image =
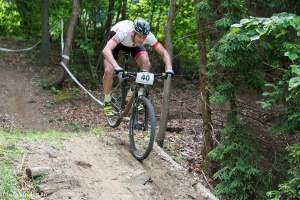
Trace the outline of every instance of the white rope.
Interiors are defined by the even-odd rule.
[[[62,57],[67,60],[70,60],[70,57],[66,55],[63,54]]]
[[[66,71],[76,84],[82,88],[89,96],[99,104],[102,106],[103,106],[103,103],[95,97],[83,86],[82,85],[76,78],[69,70],[63,62],[60,62],[61,65]]]
[[[61,61],[60,64],[65,70],[74,82],[84,91],[96,102],[100,105],[103,106],[103,102],[102,102],[95,97],[82,85],[70,71],[67,66],[62,62],[64,61]],[[64,48],[63,30],[63,20],[61,20],[61,54],[62,58],[69,60],[70,59],[69,56],[63,54]]]
[[[41,41],[37,42],[34,46],[28,48],[20,49],[14,49],[0,48],[0,51],[7,52],[22,52],[29,51],[36,47]]]

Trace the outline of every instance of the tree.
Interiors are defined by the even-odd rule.
[[[209,5],[204,2],[200,0],[195,0],[195,10],[197,18],[197,43],[199,51],[199,69],[200,89],[201,97],[200,101],[202,116],[203,123],[204,145],[202,152],[203,159],[207,161],[208,158],[207,155],[213,148],[212,131],[212,125],[211,112],[209,98],[208,84],[207,80],[206,69],[207,62],[206,53],[207,55],[206,48],[206,34],[205,30],[208,26],[207,19],[207,15],[209,12]],[[208,160],[208,165],[207,172],[211,175],[211,164]],[[204,11],[204,13],[199,13],[199,8],[205,8],[200,11]]]
[[[51,54],[50,40],[49,27],[49,9],[48,0],[43,0],[42,3],[42,32],[41,51],[41,64],[44,65],[49,65]]]
[[[122,2],[121,13],[121,20],[125,20],[127,17],[127,0],[123,0]]]
[[[160,121],[159,131],[157,137],[157,141],[158,143],[162,148],[165,137],[165,133],[167,125],[168,116],[169,108],[169,96],[171,88],[171,79],[168,78],[164,83],[164,94],[163,98],[162,111]],[[165,44],[166,48],[169,53],[171,58],[173,57],[173,47],[171,39],[172,27],[172,23],[175,17],[176,7],[176,0],[170,0],[170,5],[167,23],[165,29]]]
[[[110,28],[111,28],[114,15],[115,0],[109,0],[108,13],[108,14],[105,25],[104,30],[104,37],[101,42],[100,49],[103,49],[109,37],[110,32]],[[104,71],[100,69],[103,67],[102,62],[103,57],[101,52],[98,56],[97,62],[96,65],[96,69],[97,75],[100,72]]]
[[[65,41],[63,52],[63,56],[62,61],[66,66],[69,64],[69,58],[73,41],[76,24],[77,24],[79,15],[79,0],[72,0],[72,13],[69,22],[66,36]],[[66,72],[64,70],[64,74],[62,78],[60,79],[59,84],[60,85],[62,84],[66,76]]]

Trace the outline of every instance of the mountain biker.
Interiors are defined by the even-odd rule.
[[[111,100],[110,92],[112,87],[113,78],[114,72],[120,77],[122,77],[124,71],[122,67],[116,61],[120,50],[130,53],[132,57],[143,71],[150,71],[151,65],[148,54],[143,44],[149,44],[162,58],[164,62],[165,66],[165,70],[168,75],[174,75],[171,59],[169,54],[167,51],[151,32],[149,23],[145,20],[140,18],[133,21],[128,20],[124,20],[119,22],[112,27],[110,31],[110,38],[102,52],[104,56],[104,62],[105,70],[103,78],[104,104],[104,112],[106,116],[110,117],[114,115],[110,102]]]

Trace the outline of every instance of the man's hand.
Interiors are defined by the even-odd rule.
[[[168,79],[169,78],[170,78],[174,76],[174,72],[172,68],[171,69],[167,69],[165,73],[166,73]]]
[[[122,80],[124,76],[124,69],[123,68],[118,66],[118,67],[115,68],[115,71],[119,79]]]

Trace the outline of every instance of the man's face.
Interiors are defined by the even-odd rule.
[[[133,42],[137,45],[142,45],[146,39],[148,37],[143,35],[142,35],[138,33],[135,33],[133,38]]]

